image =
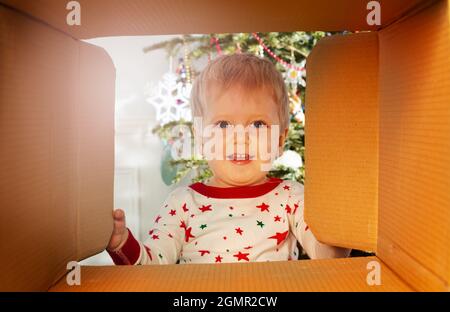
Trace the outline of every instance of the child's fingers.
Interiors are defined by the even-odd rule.
[[[125,220],[125,214],[123,210],[121,209],[117,209],[113,211],[113,217],[115,221],[120,221]]]
[[[123,210],[119,209],[117,209],[113,212],[114,224],[114,228],[113,233],[116,234],[123,234],[126,228],[125,218],[125,214]]]

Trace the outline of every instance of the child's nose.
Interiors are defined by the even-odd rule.
[[[249,132],[248,129],[243,129],[242,131],[238,131],[233,134],[233,143],[236,145],[242,144],[243,145],[248,145],[250,140]]]
[[[246,132],[245,135],[240,138],[235,138],[234,143],[235,152],[240,153],[250,154],[250,138],[248,134],[248,132]]]

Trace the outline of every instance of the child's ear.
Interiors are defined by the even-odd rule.
[[[283,154],[285,141],[287,137],[288,133],[288,128],[287,128],[282,132],[280,133],[279,140],[279,153],[277,153],[281,156]]]

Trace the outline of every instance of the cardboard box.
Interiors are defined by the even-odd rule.
[[[381,1],[381,26],[367,26],[367,1],[285,1],[274,6],[272,2],[240,1],[209,2],[81,0],[81,26],[66,25],[66,0],[0,0],[0,160],[2,167],[0,188],[2,213],[1,224],[0,290],[77,291],[131,290],[150,291],[408,291],[448,291],[450,278],[450,105],[450,21],[449,0]],[[104,250],[112,229],[114,150],[114,66],[105,51],[79,40],[98,36],[298,30],[372,30],[322,39],[314,49],[307,62],[308,70],[306,141],[307,176],[305,188],[306,221],[321,241],[339,246],[375,251],[377,257],[257,263],[108,267],[81,267],[81,286],[68,286],[65,277],[69,260],[81,260]],[[365,280],[374,262],[381,265],[381,285],[370,286]]]

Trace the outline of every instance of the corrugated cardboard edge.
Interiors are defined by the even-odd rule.
[[[74,195],[74,186],[73,167],[75,162],[73,138],[74,130],[74,121],[72,111],[76,105],[76,88],[78,75],[76,42],[58,31],[54,31],[18,13],[0,5],[0,100],[1,106],[0,137],[2,170],[1,181],[1,197],[2,217],[1,236],[5,238],[2,244],[0,262],[1,273],[0,290],[46,290],[58,273],[65,268],[67,261],[76,256],[76,208],[73,201]]]
[[[178,292],[227,292],[231,291],[246,292],[261,292],[338,291],[411,291],[412,289],[407,285],[377,257],[363,257],[359,258],[350,258],[315,260],[285,261],[238,263],[204,264],[184,264],[166,265],[126,266],[81,267],[81,286],[68,286],[65,279],[49,290],[53,292],[67,291],[71,292],[135,291]],[[369,274],[373,269],[374,265],[380,268],[381,285],[369,284],[367,280],[372,281]]]
[[[377,247],[378,173],[378,39],[376,31],[346,35],[338,35],[322,39],[315,47],[307,59],[308,85],[306,92],[307,107],[305,130],[306,142],[305,157],[306,161],[305,194],[305,220],[320,241],[337,246],[375,251]]]
[[[76,121],[76,164],[74,168],[75,184],[75,207],[77,207],[76,238],[76,257],[69,260],[78,261],[83,260],[104,250],[109,240],[113,226],[112,217],[114,190],[114,136],[115,70],[111,58],[102,48],[78,41],[79,61],[79,80],[77,86],[77,105],[74,114]],[[65,267],[55,278],[54,284],[68,273]]]
[[[83,42],[79,42],[79,66],[80,70],[78,115],[77,162],[77,178],[78,218],[77,227],[78,233],[77,256],[78,260],[82,260],[103,250],[109,240],[113,226],[112,217],[114,194],[114,155],[115,133],[114,129],[115,91],[115,69],[111,58],[102,48]]]
[[[276,6],[271,2],[251,0],[243,1],[211,1],[207,0],[186,2],[173,0],[157,1],[148,0],[144,1],[135,0],[121,1],[100,1],[96,0],[80,1],[81,7],[81,26],[68,26],[65,18],[69,11],[66,10],[67,0],[0,0],[0,2],[27,13],[31,16],[40,20],[77,38],[83,39],[108,36],[145,35],[186,34],[204,33],[294,31],[298,30],[309,31],[375,30],[380,27],[376,25],[369,25],[366,21],[368,1],[355,0],[335,1],[320,0],[312,1],[308,0],[282,1]],[[426,0],[378,0],[382,8],[381,21],[383,25],[396,19],[415,6]],[[221,18],[216,18],[219,11]],[[287,12],[286,7],[290,8]]]
[[[425,291],[450,291],[450,199],[449,195],[450,185],[450,25],[449,17],[450,5],[448,0],[441,0],[379,32],[380,48],[380,171],[378,256],[408,283],[418,290]]]
[[[2,245],[1,256],[2,276],[0,290],[46,290],[53,282],[66,274],[68,261],[77,261],[102,251],[107,244],[112,227],[114,155],[114,94],[115,74],[111,59],[102,49],[73,39],[65,34],[0,4],[0,45],[0,68],[2,113],[1,144],[5,148],[1,158],[6,167],[2,176],[2,207],[7,208],[2,219],[2,236],[10,238]]]

